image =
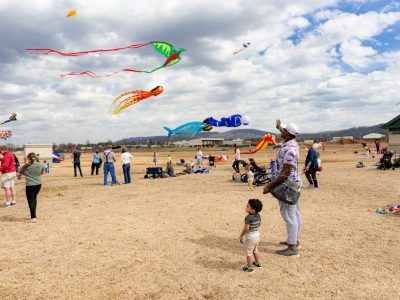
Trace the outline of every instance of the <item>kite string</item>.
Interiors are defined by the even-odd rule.
[[[110,52],[122,50],[139,48],[144,47],[150,44],[152,44],[152,42],[147,42],[149,43],[139,44],[134,44],[124,47],[109,49],[101,49],[85,51],[77,52],[63,52],[56,50],[48,48],[26,48],[27,51],[46,51],[43,53],[34,53],[32,52],[28,54],[46,55],[50,53],[56,53],[63,56],[79,56],[91,53],[106,52]]]

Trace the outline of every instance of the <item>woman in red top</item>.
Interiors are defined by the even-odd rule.
[[[0,153],[4,156],[0,158],[1,164],[0,168],[1,178],[1,187],[4,189],[6,202],[4,203],[3,207],[8,207],[16,204],[16,191],[14,185],[14,180],[16,177],[16,170],[14,162],[14,155],[4,146],[0,146]]]

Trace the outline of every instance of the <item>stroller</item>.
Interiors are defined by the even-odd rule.
[[[250,164],[250,169],[254,174],[254,185],[259,186],[264,185],[271,182],[272,181],[272,177],[270,173],[265,170],[257,165],[257,164],[253,158],[249,158],[249,164],[244,161],[239,161],[242,163],[243,167],[245,167]],[[247,174],[245,173],[241,175],[241,181],[243,182],[247,182]]]
[[[394,165],[393,167],[392,161],[393,151],[389,150],[387,150],[383,155],[378,164],[378,169],[385,170],[390,168],[394,170]]]

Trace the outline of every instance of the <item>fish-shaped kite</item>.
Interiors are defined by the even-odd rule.
[[[247,116],[243,116],[240,114],[236,114],[228,117],[222,117],[220,121],[210,117],[204,120],[203,122],[215,127],[237,127],[243,125],[248,125],[250,121],[248,117]]]
[[[196,122],[191,122],[183,124],[172,130],[171,129],[167,127],[163,127],[164,129],[168,131],[168,138],[171,138],[172,135],[185,134],[192,134],[192,137],[202,131],[210,131],[213,127],[209,125],[202,122],[200,122],[194,121]]]
[[[66,15],[66,19],[67,18],[71,17],[76,16],[77,12],[76,10],[72,10]]]
[[[152,73],[162,68],[166,67],[171,66],[177,63],[181,60],[180,53],[187,50],[183,48],[177,50],[170,44],[165,42],[155,41],[142,44],[133,44],[125,47],[109,49],[102,49],[68,53],[55,50],[48,48],[28,48],[25,50],[32,51],[38,51],[41,53],[33,52],[42,55],[46,55],[50,53],[56,53],[62,56],[78,56],[85,55],[91,53],[108,52],[112,52],[129,49],[133,49],[145,47],[149,45],[152,45],[155,51],[156,51],[165,57],[166,61],[161,65],[151,70],[147,70],[131,69],[128,68],[105,75],[98,75],[91,71],[76,72],[72,72],[65,74],[61,75],[61,77],[67,76],[78,75],[86,75],[92,77],[108,77],[116,74],[120,72]]]
[[[112,104],[113,111],[111,113],[115,115],[118,114],[123,110],[132,105],[152,96],[156,96],[162,93],[163,92],[163,88],[162,86],[158,86],[149,91],[139,90],[138,90],[127,92],[122,94],[115,99]],[[132,95],[131,96],[124,98],[124,97],[128,95]]]
[[[249,41],[248,43],[244,43],[242,44],[242,48],[240,50],[233,52],[233,55],[235,55],[239,53],[249,47],[251,43]]]
[[[7,122],[17,121],[17,115],[18,114],[14,113],[8,118],[9,119],[1,123],[2,124],[9,123]]]

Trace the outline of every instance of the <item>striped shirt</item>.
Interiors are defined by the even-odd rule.
[[[259,230],[261,219],[260,215],[258,213],[253,215],[252,214],[248,214],[245,218],[245,224],[249,224],[249,231],[247,234],[246,239],[251,239],[258,238],[259,236]]]
[[[294,139],[292,139],[282,144],[277,156],[278,169],[279,173],[281,173],[283,169],[283,164],[291,165],[292,169],[290,174],[288,178],[290,180],[293,182],[300,182],[298,174],[299,147],[298,142]]]

